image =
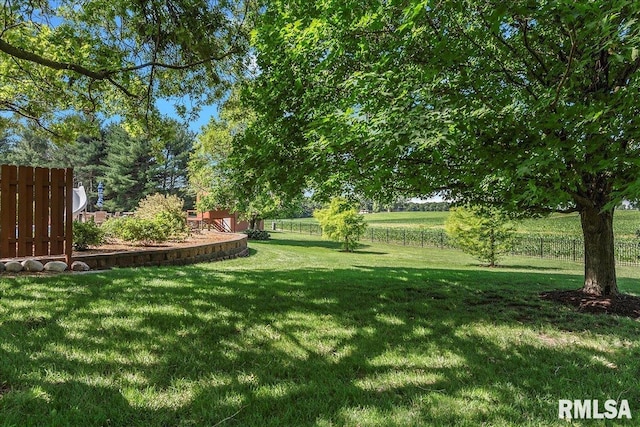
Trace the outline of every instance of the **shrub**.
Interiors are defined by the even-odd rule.
[[[117,238],[127,242],[132,242],[144,245],[149,245],[166,241],[168,237],[166,230],[158,219],[146,219],[134,217],[126,217],[108,220],[104,225],[109,236]]]
[[[101,228],[103,232],[106,239],[118,238],[119,229],[121,224],[126,218],[120,217],[113,217],[108,219],[102,223]]]
[[[90,245],[99,245],[103,243],[105,235],[104,231],[92,220],[84,222],[77,221],[73,221],[73,246],[75,250],[80,251],[87,250]]]
[[[243,232],[243,233],[247,235],[249,240],[268,240],[270,239],[270,235],[267,231],[255,229],[248,229]]]
[[[358,213],[358,209],[345,198],[339,197],[333,199],[327,208],[314,211],[314,216],[319,222],[321,226],[323,235],[332,240],[342,242],[345,250],[351,252],[357,248],[359,239],[363,236],[367,226],[364,220],[364,216]]]
[[[175,195],[165,195],[157,193],[148,196],[141,200],[134,213],[135,217],[140,219],[156,221],[166,234],[167,238],[183,238],[187,232],[187,227],[186,218],[183,209],[184,201]]]
[[[162,229],[166,235],[168,239],[181,239],[185,237],[188,229],[186,223],[184,215],[176,215],[175,212],[163,211],[156,214],[152,220],[156,222]]]
[[[445,224],[445,229],[453,244],[465,252],[487,263],[491,267],[495,266],[499,258],[511,250],[515,240],[515,227],[504,214],[494,209],[478,207],[452,208]]]
[[[172,213],[178,216],[183,216],[183,207],[184,203],[182,199],[174,195],[165,195],[158,193],[147,196],[139,202],[138,206],[133,214],[138,218],[153,219],[159,212],[167,212]]]

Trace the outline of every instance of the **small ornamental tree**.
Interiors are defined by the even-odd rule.
[[[157,193],[149,195],[139,202],[138,206],[135,211],[134,216],[139,219],[156,221],[163,230],[168,238],[183,238],[187,231],[186,224],[186,218],[183,209],[184,201],[177,196]]]
[[[494,267],[501,256],[509,252],[513,246],[515,235],[515,229],[513,225],[504,214],[494,209],[475,207],[453,208],[450,213],[445,224],[445,229],[452,242],[463,251]]]
[[[323,235],[332,240],[342,242],[344,249],[348,252],[352,252],[357,248],[359,239],[363,236],[367,226],[364,220],[364,216],[360,214],[355,206],[345,198],[341,197],[333,198],[328,207],[314,211],[314,216],[319,222],[322,229]]]

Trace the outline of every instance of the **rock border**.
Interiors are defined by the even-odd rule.
[[[78,254],[73,257],[74,263],[82,263],[92,270],[102,270],[114,268],[193,264],[203,262],[225,260],[248,255],[247,234],[228,234],[232,237],[227,240],[196,244],[192,246],[149,248],[142,250],[123,251],[95,254]],[[34,260],[44,265],[53,261],[63,261],[65,256],[31,257],[28,260]],[[0,273],[10,273],[5,268],[7,264],[19,260],[0,260]],[[20,264],[24,263],[28,259],[20,259]]]

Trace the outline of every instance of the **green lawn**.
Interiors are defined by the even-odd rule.
[[[33,278],[0,276],[0,425],[279,426],[411,426],[480,425],[565,426],[568,422],[557,419],[558,399],[628,399],[634,420],[609,422],[605,425],[634,425],[640,414],[640,339],[637,320],[584,314],[538,299],[539,291],[580,287],[582,267],[578,264],[514,257],[497,269],[478,268],[474,260],[456,251],[372,245],[355,254],[339,253],[337,245],[299,234],[275,233],[272,242],[251,243],[251,257],[186,267],[126,269],[84,274]],[[640,269],[619,268],[620,286],[624,292],[640,294]]]

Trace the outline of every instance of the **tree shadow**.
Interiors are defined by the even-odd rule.
[[[353,252],[357,254],[370,255],[388,255],[388,253],[387,252],[375,251],[370,251],[358,249],[357,249]]]
[[[563,270],[559,267],[541,266],[523,265],[519,265],[507,264],[509,265],[501,264],[496,265],[498,266],[492,267],[498,270],[503,269],[517,269],[533,271],[560,271]]]
[[[335,250],[339,250],[342,249],[342,244],[338,242],[334,242],[329,240],[312,240],[290,239],[285,240],[277,239],[271,239],[265,242],[265,243],[272,246],[300,247],[310,248],[309,247],[323,248]]]
[[[88,276],[64,276],[34,279],[14,288],[9,281],[0,281],[2,316],[0,359],[0,381],[7,389],[0,402],[0,413],[9,424],[164,425],[215,425],[225,419],[238,425],[454,425],[463,420],[467,425],[529,423],[551,425],[557,422],[557,399],[618,396],[638,402],[640,395],[636,382],[640,344],[629,332],[634,322],[613,317],[598,326],[597,334],[609,334],[628,346],[602,349],[574,343],[567,331],[593,327],[593,316],[559,309],[535,297],[544,287],[576,287],[579,277],[475,271],[362,266],[356,269],[316,269],[288,267],[264,270],[218,271],[198,265],[179,268],[151,268],[106,272]],[[575,381],[582,396],[555,395],[557,390],[570,390]],[[30,414],[20,421],[16,414]]]
[[[312,247],[329,249],[345,253],[380,255],[384,255],[388,254],[387,252],[377,251],[369,251],[365,249],[372,247],[371,245],[365,244],[360,244],[355,250],[351,252],[344,250],[342,243],[328,240],[311,240],[289,239],[285,240],[273,239],[267,242],[268,245],[291,247],[303,247],[307,248]]]

